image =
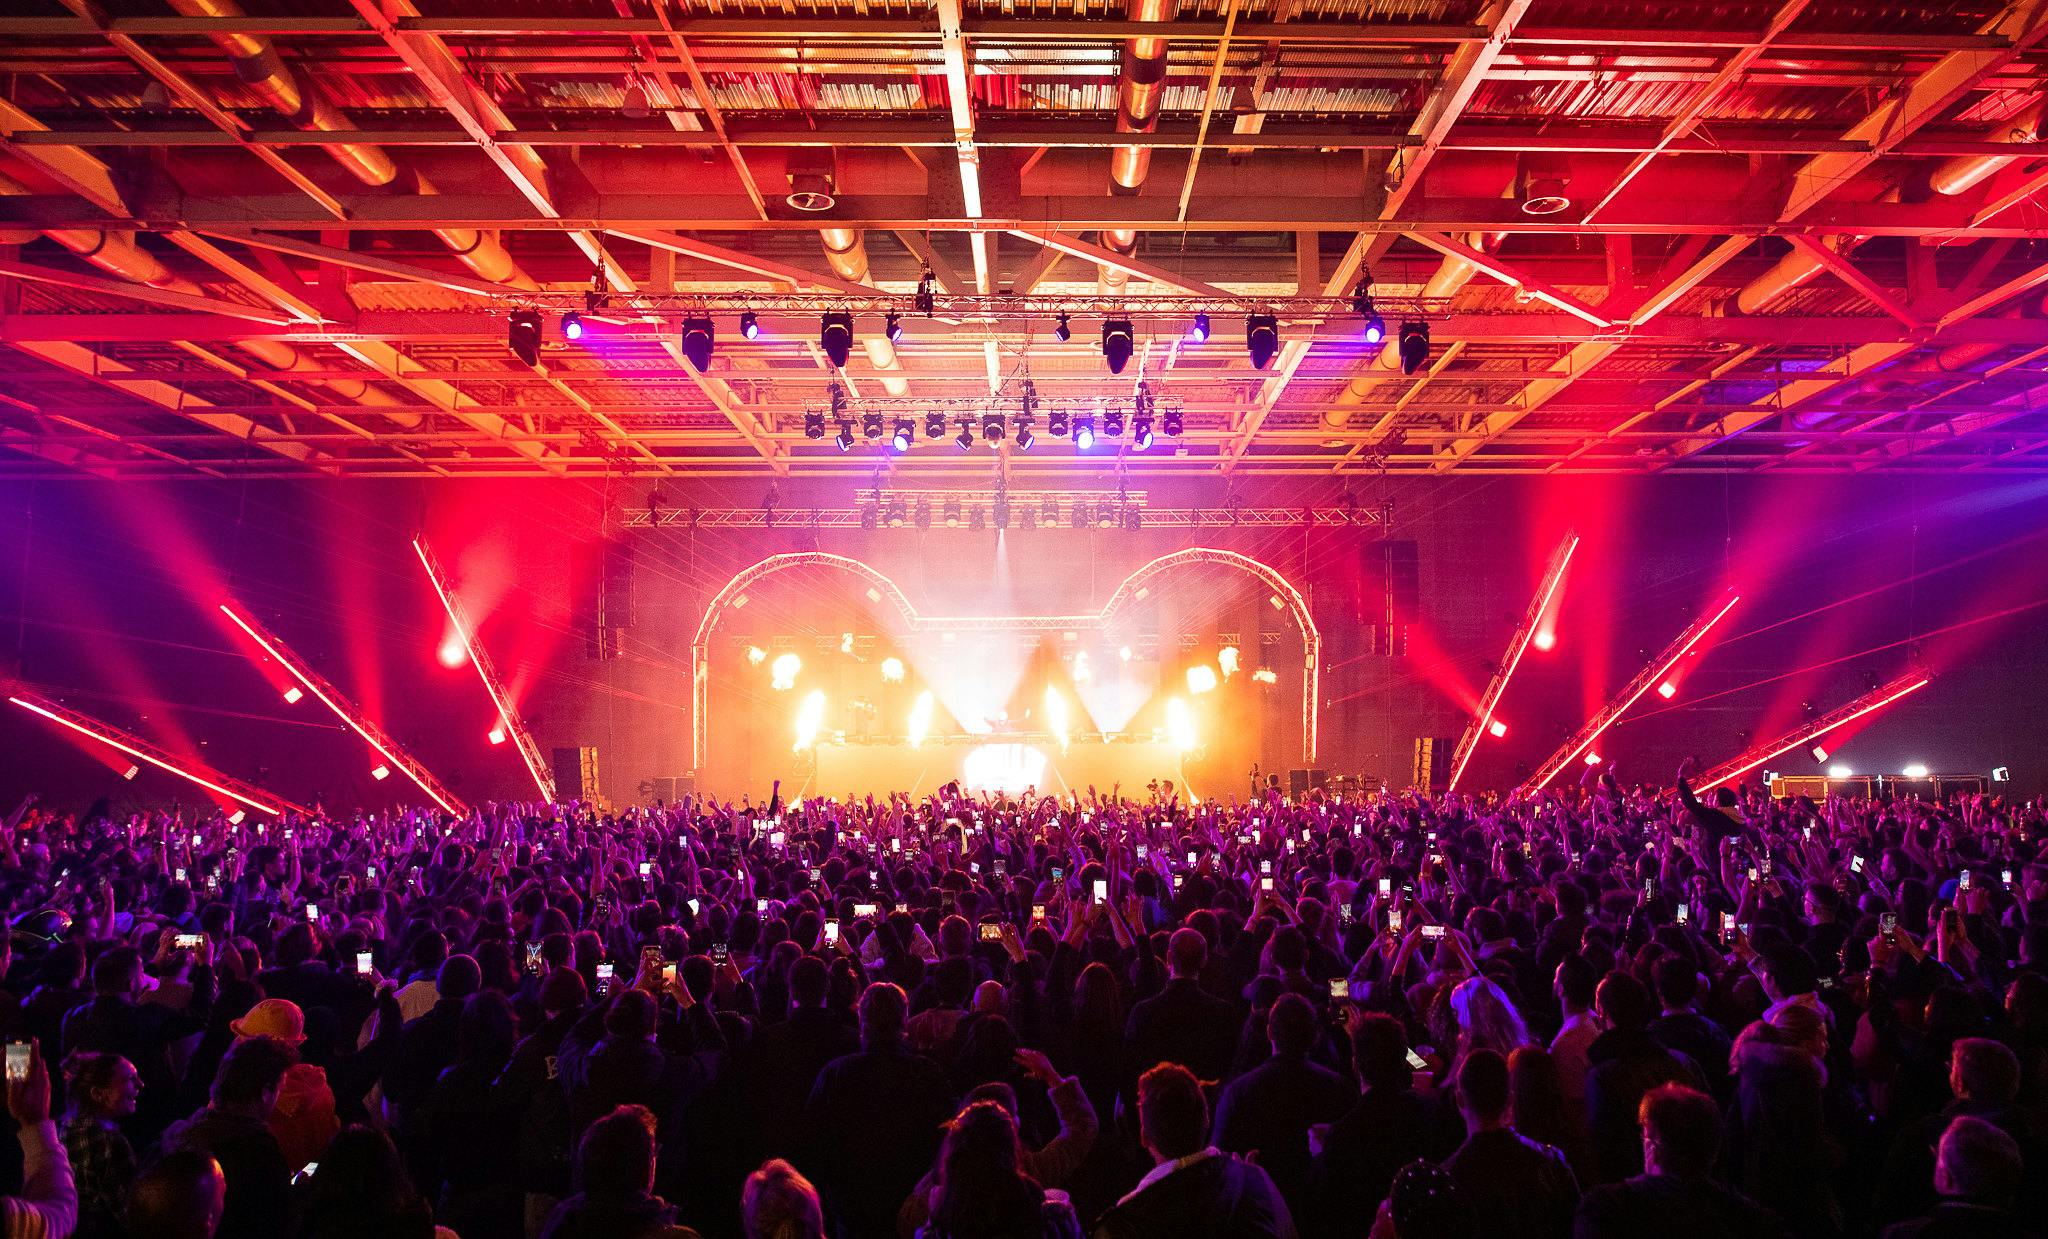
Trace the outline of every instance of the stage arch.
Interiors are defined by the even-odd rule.
[[[865,581],[870,600],[892,605],[912,631],[1071,628],[1108,628],[1120,609],[1147,598],[1150,581],[1169,571],[1197,564],[1223,566],[1247,573],[1272,590],[1268,601],[1291,616],[1302,634],[1304,654],[1302,709],[1305,764],[1314,765],[1319,744],[1318,717],[1321,635],[1300,592],[1278,571],[1251,556],[1217,548],[1186,548],[1153,559],[1126,576],[1103,607],[1092,615],[932,616],[921,615],[890,577],[859,559],[821,551],[783,553],[767,557],[736,574],[709,600],[691,645],[692,717],[692,765],[701,771],[708,757],[708,722],[710,699],[710,643],[718,623],[727,611],[745,606],[747,590],[766,578],[791,569],[821,567],[848,572]]]

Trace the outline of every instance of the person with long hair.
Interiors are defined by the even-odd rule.
[[[786,1160],[770,1159],[748,1177],[743,1188],[741,1205],[744,1239],[824,1239],[822,1207],[815,1187]]]
[[[985,1101],[969,1105],[950,1125],[936,1165],[930,1218],[917,1233],[920,1239],[1077,1239],[1081,1231],[1072,1209],[1063,1196],[1048,1192],[1019,1169],[1020,1152],[1015,1119],[997,1103]]]
[[[120,1054],[73,1051],[62,1064],[68,1104],[60,1136],[71,1165],[78,1202],[78,1225],[73,1235],[86,1239],[124,1235],[126,1201],[135,1178],[137,1158],[119,1123],[135,1113],[142,1086],[138,1070]]]
[[[351,1125],[337,1135],[320,1157],[304,1186],[302,1239],[351,1239],[373,1235],[386,1239],[452,1239],[452,1233],[436,1228],[431,1208],[415,1188],[390,1137],[366,1125]]]
[[[1491,979],[1481,976],[1469,978],[1459,983],[1450,995],[1449,1005],[1457,1027],[1459,1060],[1476,1050],[1487,1049],[1506,1057],[1516,1050],[1534,1043],[1520,1014],[1505,992]]]

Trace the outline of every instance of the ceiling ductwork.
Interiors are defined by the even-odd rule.
[[[358,127],[315,90],[309,89],[268,38],[240,33],[219,33],[209,37],[229,55],[236,75],[290,122],[302,130],[339,133],[352,131]],[[434,235],[479,278],[521,289],[535,289],[539,285],[523,271],[498,238],[480,230],[449,227],[434,230]],[[357,180],[379,189],[400,180],[401,169],[386,150],[372,143],[338,143],[321,147]],[[171,6],[186,17],[235,18],[247,16],[233,0],[168,0]],[[439,194],[439,189],[417,171],[408,173],[408,188],[422,196]]]
[[[1165,38],[1149,37],[1127,40],[1124,45],[1118,92],[1117,133],[1152,133],[1156,128],[1165,89],[1168,43]],[[1110,191],[1113,196],[1137,195],[1149,172],[1151,147],[1143,144],[1122,144],[1111,148]],[[1131,0],[1129,20],[1148,23],[1169,22],[1177,16],[1178,0]],[[1112,229],[1100,233],[1100,242],[1107,248],[1125,256],[1136,252],[1137,232],[1131,229]],[[1100,282],[1103,292],[1121,293],[1128,283],[1129,273],[1120,268],[1101,267]]]
[[[1937,194],[1954,197],[1967,191],[2015,161],[2020,156],[1974,155],[1954,157],[1938,165],[1930,175],[1930,188]],[[2044,113],[2048,111],[2048,97],[2044,97],[1984,136],[1983,140],[2010,143],[2033,143],[2039,140]]]

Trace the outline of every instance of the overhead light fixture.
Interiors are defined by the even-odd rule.
[[[304,692],[298,685],[294,684],[286,687],[282,695],[287,704],[295,704],[304,697]]]
[[[854,445],[854,439],[852,423],[842,421],[839,425],[839,430],[834,443],[842,453],[850,451]]]
[[[1057,316],[1057,321],[1053,333],[1056,339],[1063,343],[1070,340],[1072,335],[1069,314],[1061,311]]]
[[[953,440],[962,452],[970,451],[975,443],[971,424],[968,420],[962,419],[959,424],[959,431]]]
[[[1827,772],[1828,778],[1843,779],[1853,777],[1853,769],[1847,766],[1838,764],[1828,766]]]
[[[962,504],[958,498],[946,500],[943,507],[944,523],[947,528],[957,528],[961,523]]]
[[[1113,410],[1105,411],[1102,421],[1102,432],[1105,437],[1114,438],[1121,436],[1125,427],[1122,413]]]
[[[836,367],[844,367],[850,355],[854,337],[853,317],[850,313],[842,311],[827,312],[822,316],[819,343],[828,360]]]
[[[714,349],[715,337],[713,322],[708,318],[694,317],[685,319],[682,325],[681,349],[683,353],[698,372],[706,371]]]
[[[636,76],[630,79],[622,95],[621,112],[622,116],[628,119],[640,120],[649,118],[651,114],[650,100],[645,84]]]
[[[1210,336],[1210,320],[1207,312],[1197,312],[1194,316],[1188,334],[1189,338],[1196,342],[1206,342]]]
[[[903,332],[900,316],[896,311],[888,311],[885,317],[885,335],[893,343],[900,342]]]
[[[901,453],[909,451],[914,441],[915,427],[913,422],[908,418],[897,420],[891,441],[891,445],[896,452]]]
[[[925,417],[925,434],[928,439],[937,439],[943,437],[946,427],[945,417],[942,413],[934,412],[928,412]]]
[[[491,727],[487,734],[487,739],[492,746],[502,745],[508,737],[503,725]]]
[[[757,339],[759,334],[759,323],[757,313],[750,310],[742,313],[739,320],[739,329],[743,338],[750,341]]]
[[[1181,412],[1174,410],[1170,410],[1161,417],[1161,429],[1168,437],[1179,437],[1183,432],[1183,418]]]
[[[901,528],[907,523],[909,510],[907,501],[900,497],[892,499],[888,506],[887,523],[890,528]]]
[[[990,507],[994,525],[999,529],[1006,529],[1010,526],[1011,514],[1011,507],[1005,494],[999,492]]]
[[[1571,168],[1568,158],[1562,152],[1529,152],[1520,157],[1518,168],[1520,208],[1525,215],[1541,217],[1560,213],[1570,208],[1572,201],[1569,195]]]
[[[1138,417],[1133,419],[1133,447],[1139,451],[1146,451],[1152,446],[1154,439],[1152,420],[1148,417]]]
[[[1002,415],[991,413],[984,415],[982,423],[982,435],[983,439],[993,444],[1001,441],[1006,435],[1006,423]]]
[[[1405,375],[1413,375],[1427,363],[1431,341],[1428,323],[1422,320],[1406,320],[1401,325],[1398,345],[1401,368]]]
[[[522,362],[530,366],[538,366],[540,358],[542,320],[538,311],[526,309],[513,312],[508,322],[508,346]]]
[[[1496,718],[1489,725],[1488,730],[1490,734],[1496,738],[1504,737],[1508,730],[1506,722]]]
[[[1134,351],[1135,335],[1132,321],[1128,319],[1110,319],[1104,321],[1102,328],[1102,352],[1111,373],[1121,373]]]
[[[1677,693],[1677,685],[1669,680],[1659,684],[1656,691],[1660,697],[1666,700],[1672,699]]]
[[[1276,316],[1269,314],[1257,314],[1246,317],[1246,345],[1249,357],[1255,369],[1265,369],[1278,351],[1279,341]]]
[[[880,439],[883,433],[883,419],[881,413],[869,412],[861,416],[861,431],[864,438],[871,442]]]
[[[1369,346],[1376,347],[1382,345],[1386,337],[1386,325],[1383,317],[1375,311],[1367,315],[1362,333],[1364,342]]]
[[[825,418],[823,414],[818,412],[807,412],[804,416],[804,433],[806,438],[812,440],[823,439],[825,431]]]
[[[917,502],[914,509],[914,523],[918,529],[929,529],[931,522],[931,505],[929,499],[921,498]]]
[[[922,269],[915,297],[915,305],[917,312],[928,318],[934,317],[936,304],[934,273],[927,266]]]
[[[1036,438],[1028,421],[1020,420],[1016,432],[1016,445],[1020,451],[1030,451],[1035,444]]]
[[[971,530],[980,531],[986,529],[986,517],[983,507],[977,504],[971,508],[969,515],[969,526]]]
[[[578,313],[571,311],[564,314],[561,321],[561,329],[564,339],[571,342],[579,342],[585,333],[581,317]]]
[[[1912,763],[1905,766],[1902,771],[1902,776],[1911,779],[1924,779],[1928,777],[1929,769],[1924,763]]]
[[[1108,528],[1115,523],[1116,514],[1114,505],[1109,500],[1102,500],[1097,507],[1097,526],[1103,528]]]
[[[1095,433],[1093,419],[1085,416],[1075,419],[1072,434],[1076,449],[1083,451],[1091,450],[1095,442]]]
[[[1817,763],[1825,763],[1829,757],[1829,752],[1823,745],[1816,743],[1810,747],[1809,753]]]
[[[1062,410],[1054,410],[1048,414],[1048,434],[1055,438],[1066,438],[1069,433],[1069,414]]]

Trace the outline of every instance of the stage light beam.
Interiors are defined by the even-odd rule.
[[[1226,646],[1218,651],[1217,663],[1224,679],[1228,680],[1240,670],[1241,653],[1236,646]]]
[[[929,733],[935,707],[934,695],[929,691],[924,691],[918,696],[914,703],[909,717],[906,734],[910,746],[915,749],[919,748]]]
[[[767,660],[767,652],[759,646],[749,646],[746,651],[746,658],[751,665],[760,665]]]
[[[802,668],[802,659],[793,652],[786,652],[775,657],[770,667],[771,675],[771,688],[778,691],[787,691],[794,687],[796,679]]]
[[[821,689],[813,689],[802,701],[795,720],[795,742],[793,751],[800,752],[812,748],[822,727],[826,708],[826,697]]]
[[[1657,692],[1660,697],[1666,700],[1672,699],[1677,694],[1677,687],[1675,683],[1666,681],[1658,685]]]
[[[1826,714],[1807,720],[1793,730],[1770,741],[1754,746],[1703,776],[1695,785],[1697,791],[1705,792],[1732,782],[1776,756],[1818,739],[1846,724],[1880,710],[1931,683],[1933,676],[1923,669],[1907,673]]]
[[[1198,695],[1214,691],[1218,685],[1218,677],[1215,669],[1206,664],[1199,664],[1186,669],[1186,681],[1190,693]]]
[[[1063,753],[1067,751],[1070,743],[1069,728],[1069,711],[1064,697],[1055,686],[1047,685],[1044,701],[1048,731],[1055,739]]]
[[[557,791],[551,768],[541,755],[538,746],[517,710],[486,649],[482,647],[474,626],[454,594],[451,582],[423,538],[413,540],[414,549],[448,617],[459,646],[475,669],[497,713],[497,723],[493,733],[508,732],[544,803],[554,803]],[[501,737],[490,741],[494,745],[501,743]]]
[[[1192,711],[1185,701],[1175,696],[1166,702],[1166,718],[1169,740],[1176,749],[1182,752],[1189,752],[1199,747],[1199,736]]]
[[[1911,779],[1925,779],[1929,773],[1929,768],[1923,763],[1910,763],[1904,767],[1901,773],[1903,777]]]
[[[188,765],[140,737],[23,690],[15,690],[7,699],[12,703],[142,761],[276,818],[287,811],[310,817],[310,810],[253,788],[215,770],[193,763]]]
[[[905,677],[905,665],[900,658],[892,656],[884,659],[880,665],[881,678],[886,682],[902,682]]]
[[[1506,723],[1498,718],[1494,718],[1488,726],[1488,733],[1496,738],[1502,738],[1507,734],[1508,728]]]
[[[1479,711],[1462,735],[1455,751],[1446,791],[1454,791],[1483,732],[1499,737],[1503,733],[1492,730],[1494,712],[1537,627],[1548,610],[1580,541],[1577,533],[1568,531],[1552,555],[1529,609],[1510,640],[1507,656],[1492,678],[1482,699]]]

